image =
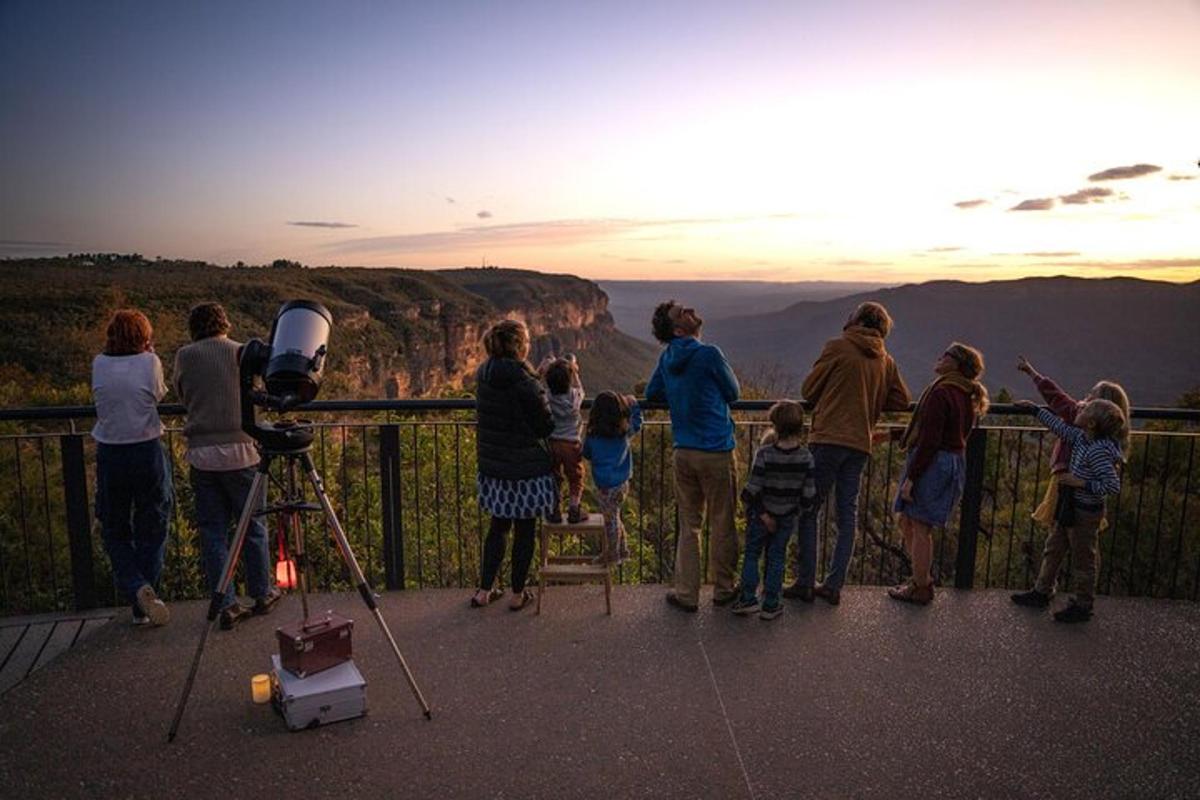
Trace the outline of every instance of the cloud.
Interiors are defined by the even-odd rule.
[[[1027,257],[1048,258],[1057,258],[1074,257],[1082,254],[1077,251],[1039,251],[1020,254]]]
[[[1161,171],[1161,167],[1149,164],[1137,164],[1135,165],[1110,168],[1089,176],[1088,180],[1093,182],[1113,180],[1119,180],[1135,178]]]
[[[665,263],[672,264],[683,264],[688,263],[686,259],[671,259]]]
[[[74,244],[67,242],[32,240],[0,240],[0,255],[7,257],[30,257],[45,256],[67,252],[77,248]]]
[[[974,199],[970,200],[960,201],[953,204],[960,209],[969,209],[978,207],[989,204],[989,201],[982,199]]]
[[[323,245],[325,250],[344,254],[367,253],[425,253],[519,246],[569,246],[583,243],[619,239],[653,240],[655,235],[673,228],[684,228],[692,226],[734,224],[763,217],[742,218],[688,218],[666,219],[613,218],[552,220],[519,223],[470,226],[454,230],[346,239]]]
[[[1039,198],[1025,200],[1009,209],[1009,211],[1040,211],[1052,209],[1056,202],[1054,198]]]
[[[944,253],[955,252],[963,250],[964,248],[960,246],[940,246],[929,248],[923,252],[930,253]]]
[[[355,228],[359,225],[338,222],[324,221],[289,221],[285,224],[292,226],[332,229],[338,229]]]
[[[1188,181],[1195,180],[1198,176],[1192,175],[1171,174],[1168,178],[1168,180],[1173,181]]]
[[[1076,205],[1086,205],[1090,203],[1104,203],[1105,199],[1114,195],[1113,190],[1102,187],[1090,187],[1082,189],[1070,194],[1060,196],[1061,201],[1065,204]]]
[[[1076,262],[1045,262],[1036,266],[1059,266],[1102,271],[1116,271],[1127,272],[1200,268],[1200,258],[1176,258],[1172,259],[1144,259],[1132,261],[1098,261]]]
[[[444,198],[447,203],[452,205],[457,203],[456,202],[455,198],[449,196],[445,196],[445,198]]]
[[[492,218],[493,214],[487,210],[481,210],[476,213],[476,217],[480,219],[487,219]]]

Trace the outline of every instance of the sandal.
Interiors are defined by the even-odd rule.
[[[486,606],[503,596],[503,590],[498,587],[494,587],[488,592],[486,601],[480,602],[477,598],[478,592],[470,598],[469,605],[473,608],[481,608]]]
[[[515,612],[520,611],[535,599],[534,593],[528,589],[524,589],[519,596],[514,595],[515,603],[510,601],[509,610]]]
[[[910,583],[888,589],[888,596],[897,601],[921,605],[927,605],[932,602],[934,593],[932,585],[921,587],[910,581]]]

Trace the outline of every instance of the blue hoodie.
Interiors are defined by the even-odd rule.
[[[728,405],[738,399],[740,390],[737,379],[720,349],[714,345],[705,344],[693,337],[676,337],[666,347],[646,388],[646,399],[653,402],[665,400],[669,406],[674,446],[678,448],[715,452],[726,452],[734,449],[734,427]]]

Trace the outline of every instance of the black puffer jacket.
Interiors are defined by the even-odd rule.
[[[485,476],[513,480],[536,477],[551,472],[551,460],[546,439],[553,430],[553,422],[545,391],[535,372],[524,362],[508,358],[488,358],[477,371],[477,448],[479,473]]]

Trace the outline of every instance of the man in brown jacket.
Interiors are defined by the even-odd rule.
[[[911,396],[883,342],[893,325],[886,309],[879,303],[869,302],[861,304],[851,315],[843,329],[842,336],[828,341],[802,386],[802,397],[812,405],[809,446],[814,458],[818,506],[824,502],[831,488],[835,488],[837,540],[832,563],[822,585],[814,587],[816,572],[816,511],[800,518],[797,581],[784,591],[784,596],[811,602],[815,594],[837,606],[853,552],[860,478],[871,451],[872,431],[882,412],[907,410]]]

